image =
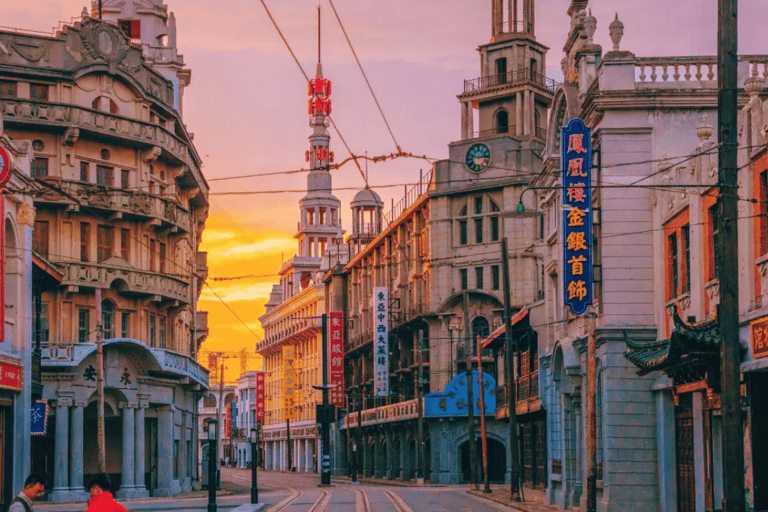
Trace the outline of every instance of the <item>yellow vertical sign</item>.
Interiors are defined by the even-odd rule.
[[[296,405],[295,396],[296,383],[295,350],[295,346],[283,346],[283,415],[286,420],[293,420]]]

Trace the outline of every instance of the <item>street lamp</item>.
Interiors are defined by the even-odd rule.
[[[209,499],[207,508],[207,512],[217,512],[216,496],[218,456],[217,453],[217,433],[218,421],[214,417],[209,420],[208,428],[209,468],[208,481]]]
[[[259,436],[259,429],[251,427],[250,431],[251,453],[252,454],[251,461],[252,476],[251,495],[251,504],[258,504],[257,471],[257,459]]]
[[[321,447],[322,451],[321,468],[321,486],[327,486],[331,484],[330,471],[330,425],[333,421],[334,415],[334,406],[329,404],[329,399],[328,394],[329,390],[336,387],[335,385],[322,384],[324,385],[311,385],[315,390],[322,390],[322,405],[318,405],[316,411],[316,421],[321,425],[322,431]],[[326,377],[323,381],[327,381]]]

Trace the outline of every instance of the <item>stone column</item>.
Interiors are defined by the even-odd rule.
[[[122,410],[122,479],[120,489],[120,497],[124,499],[129,497],[128,495],[135,486],[135,446],[136,442],[135,433],[135,413],[136,409],[135,405],[126,403],[119,403]]]
[[[158,488],[156,491],[156,496],[171,496],[173,493],[172,489],[173,475],[173,442],[174,438],[173,419],[173,405],[157,407],[158,415]]]
[[[410,465],[407,456],[408,451],[407,442],[406,431],[403,427],[399,432],[400,438],[400,463],[401,467],[400,478],[402,481],[406,481],[409,479],[409,475]]]
[[[134,484],[136,489],[136,493],[142,497],[148,497],[149,493],[145,484],[145,409],[148,408],[148,396],[140,396],[138,406],[135,412],[134,425],[134,447],[135,451],[134,456]]]
[[[532,113],[530,108],[531,104],[531,90],[525,90],[524,93],[523,116],[523,124],[524,126],[523,135],[531,135]]]
[[[515,115],[516,123],[515,136],[522,136],[524,132],[523,131],[523,96],[521,92],[517,92],[516,95],[515,105],[516,109]]]
[[[69,409],[73,403],[73,398],[72,394],[63,394],[59,393],[57,401],[56,408],[55,454],[54,471],[54,487],[51,496],[52,501],[67,501],[69,496]]]
[[[184,484],[187,478],[187,421],[188,415],[186,411],[181,411],[179,451],[178,457],[179,457],[180,470],[179,475],[180,483],[182,487],[182,491],[184,491]]]
[[[82,497],[85,498],[85,492],[83,478],[83,418],[85,402],[75,401],[71,415],[70,448],[70,467],[69,482],[73,492],[82,491]]]

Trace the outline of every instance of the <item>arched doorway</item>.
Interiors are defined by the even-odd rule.
[[[106,471],[112,481],[113,491],[119,489],[122,481],[122,461],[123,457],[122,428],[122,418],[119,410],[116,406],[117,401],[113,400],[110,392],[106,389],[105,394],[104,412]],[[83,445],[83,482],[69,483],[74,487],[84,487],[91,475],[99,472],[98,461],[98,444],[94,442],[88,442],[87,440],[97,440],[97,435],[98,400],[94,397],[83,410],[83,430],[82,434],[85,441]],[[127,449],[134,449],[134,446]]]
[[[377,452],[376,447],[376,441],[371,441],[369,445],[369,455],[366,467],[366,475],[369,477],[373,477],[376,470],[376,456]]]
[[[414,478],[416,474],[416,442],[412,438],[408,444],[408,457],[411,462],[409,465],[407,477],[409,479]]]
[[[504,483],[505,479],[507,450],[503,444],[497,440],[489,437],[487,441],[488,465],[489,481],[493,483]],[[460,445],[461,465],[461,470],[463,482],[470,482],[470,474],[469,441],[467,440]],[[478,483],[484,480],[482,457],[482,441],[478,438],[475,442],[475,467]]]
[[[402,467],[400,457],[400,451],[401,447],[400,440],[396,438],[393,442],[393,447],[392,474],[392,478],[399,478],[401,471]]]
[[[382,440],[380,448],[381,452],[381,458],[382,464],[379,473],[381,477],[386,477],[389,466],[388,453],[388,445],[386,440]]]
[[[496,132],[500,134],[509,132],[509,118],[507,110],[499,110],[496,115]]]

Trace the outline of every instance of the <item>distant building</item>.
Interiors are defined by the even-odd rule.
[[[159,0],[128,2],[104,0],[102,22],[86,11],[74,24],[61,26],[51,37],[18,30],[0,30],[0,104],[6,135],[15,141],[30,140],[32,182],[21,187],[35,202],[24,222],[34,223],[29,257],[37,258],[48,283],[34,287],[33,338],[41,344],[42,396],[51,408],[46,436],[34,436],[19,461],[32,457],[29,469],[47,474],[52,502],[85,499],[84,481],[97,470],[96,415],[96,343],[100,335],[104,340],[107,471],[113,478],[120,497],[169,496],[195,488],[198,478],[193,447],[197,444],[196,401],[207,388],[208,374],[194,359],[207,330],[197,328],[197,297],[206,272],[206,254],[197,252],[208,211],[208,186],[200,171],[201,162],[182,118],[183,92],[191,77],[175,47],[175,20]],[[27,320],[11,329],[12,337],[25,336]],[[26,243],[25,228],[12,226],[19,243]],[[19,306],[30,300],[19,290]],[[27,261],[20,251],[14,258]]]
[[[254,462],[254,455],[251,449],[250,432],[252,428],[257,428],[257,413],[256,404],[257,382],[256,371],[247,371],[238,378],[235,392],[237,399],[237,416],[235,420],[234,447],[232,458],[234,466],[243,468],[248,467]]]

